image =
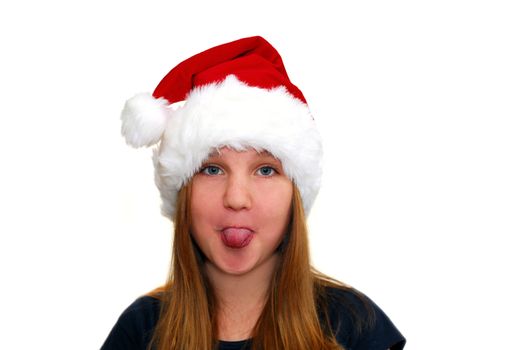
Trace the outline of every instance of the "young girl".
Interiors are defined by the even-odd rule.
[[[174,220],[174,234],[171,270],[165,285],[136,300],[123,312],[101,349],[181,349],[185,350],[240,349],[302,350],[343,349],[403,349],[405,340],[386,315],[367,297],[354,289],[324,275],[312,268],[309,258],[306,219],[320,186],[322,148],[320,138],[302,92],[290,82],[278,52],[262,37],[251,37],[218,46],[191,57],[171,70],[159,84],[152,96],[143,94],[129,99],[122,113],[122,132],[128,143],[135,147],[159,144],[154,151],[155,180],[161,194],[163,214]]]

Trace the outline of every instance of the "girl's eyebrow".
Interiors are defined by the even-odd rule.
[[[276,158],[271,154],[266,151],[264,151],[257,154],[254,159],[257,161],[272,161],[278,163],[279,160]],[[217,152],[219,151],[215,151],[210,154],[204,162],[209,162],[221,160],[223,159],[221,153]]]
[[[264,162],[272,164],[278,166],[280,166],[280,162],[276,159],[272,157],[268,156],[266,157],[259,157],[261,158],[257,160],[260,162]]]
[[[261,156],[256,158],[252,160],[252,162],[259,163],[269,163],[276,166],[280,166],[280,162],[275,158],[271,156],[267,155],[269,156]],[[212,156],[208,158],[201,164],[217,163],[221,163],[225,161],[219,156]]]
[[[260,159],[264,160],[268,160],[277,163],[281,163],[281,160],[272,155],[273,154],[267,153],[263,153],[261,154],[260,155]]]

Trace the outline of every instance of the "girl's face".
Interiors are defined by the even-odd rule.
[[[252,149],[240,152],[227,148],[222,148],[219,153],[212,154],[202,166],[201,170],[193,177],[191,199],[191,231],[194,239],[207,258],[207,263],[226,274],[241,275],[247,274],[267,262],[273,257],[287,230],[290,218],[293,187],[291,181],[283,172],[282,163],[267,152],[258,153]]]

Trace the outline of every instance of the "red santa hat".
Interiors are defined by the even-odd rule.
[[[155,170],[155,181],[162,198],[162,214],[173,219],[177,194],[180,189],[199,169],[210,153],[226,145],[240,151],[249,148],[268,151],[281,161],[286,175],[295,182],[300,192],[307,215],[320,187],[322,168],[322,146],[320,137],[302,92],[291,83],[279,54],[266,40],[258,36],[242,39],[211,48],[180,63],[165,76],[152,94],[139,94],[128,100],[122,112],[122,133],[128,143],[134,147],[157,145],[152,153]]]

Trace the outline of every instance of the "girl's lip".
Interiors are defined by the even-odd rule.
[[[235,225],[231,225],[229,226],[224,226],[218,231],[223,231],[227,229],[245,229],[254,232],[254,231],[251,227],[245,226]]]

